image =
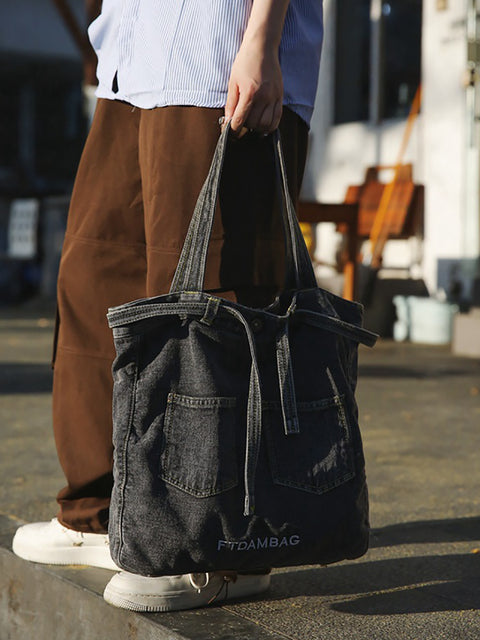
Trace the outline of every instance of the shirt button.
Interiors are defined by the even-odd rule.
[[[262,319],[257,317],[258,318],[254,318],[251,322],[251,326],[253,330],[253,331],[257,333],[263,329],[263,324],[264,324]]]

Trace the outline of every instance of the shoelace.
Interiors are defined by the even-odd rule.
[[[68,537],[73,546],[82,546],[84,543],[84,533],[70,529],[64,526],[59,522],[57,518],[53,518],[52,522],[61,527],[61,532]],[[108,535],[100,534],[97,534],[99,537],[102,536],[104,545],[109,546],[109,540]]]
[[[237,575],[233,571],[232,573],[226,572],[224,573],[216,572],[214,574],[206,573],[199,573],[189,574],[189,580],[192,587],[200,593],[202,589],[206,588],[210,582],[211,575],[220,575],[222,579],[221,585],[215,594],[210,599],[207,604],[210,605],[218,599],[223,590],[225,590],[224,600],[228,599],[229,582],[236,581]]]
[[[230,581],[226,579],[225,575],[224,577],[220,587],[216,594],[209,600],[207,604],[209,605],[216,601],[217,599],[220,595],[223,589],[225,588],[225,593],[224,600],[228,599],[228,586]]]

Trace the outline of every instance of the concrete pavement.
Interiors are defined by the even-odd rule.
[[[56,512],[54,497],[64,480],[56,458],[50,424],[51,376],[49,363],[53,323],[49,308],[43,313],[18,311],[0,312],[0,413],[2,438],[0,448],[0,640],[52,639],[85,640],[133,639],[250,640],[276,639],[305,640],[474,640],[480,639],[480,361],[453,357],[447,348],[382,342],[373,350],[361,349],[358,396],[371,499],[372,549],[360,560],[321,567],[298,567],[274,571],[270,593],[261,598],[189,612],[144,615],[114,609],[102,601],[101,592],[112,573],[98,569],[35,565],[16,558],[10,551],[11,536],[20,522],[50,519]]]

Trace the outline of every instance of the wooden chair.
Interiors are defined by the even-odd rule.
[[[379,181],[379,173],[383,170],[396,168],[389,166],[376,166],[367,168],[364,184],[349,186],[343,203],[321,203],[300,201],[298,209],[299,222],[315,224],[322,222],[335,222],[339,231],[344,234],[346,239],[340,265],[344,275],[344,284],[343,297],[355,301],[357,294],[357,263],[360,243],[369,237],[384,189],[386,184]],[[424,186],[413,183],[412,164],[405,164],[400,167],[386,214],[388,225],[388,237],[392,239],[404,239],[423,232]]]

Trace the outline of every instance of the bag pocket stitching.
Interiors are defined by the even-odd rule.
[[[207,397],[201,397],[187,396],[182,394],[178,394],[174,392],[169,392],[167,399],[167,403],[173,408],[174,405],[179,405],[189,407],[203,407],[234,408],[236,405],[236,397],[230,397],[217,396]]]
[[[188,408],[236,408],[236,397],[195,397],[169,392],[167,399],[167,404],[165,412],[163,430],[165,435],[173,431],[173,417],[175,406],[184,406]],[[185,483],[172,477],[165,471],[165,467],[169,467],[169,447],[167,443],[163,454],[164,458],[160,475],[163,480],[169,484],[178,488],[193,496],[202,498],[211,497],[228,491],[238,485],[238,472],[235,464],[235,472],[236,478],[224,483],[213,485],[208,487],[203,490],[199,490]]]
[[[204,491],[200,491],[185,484],[175,480],[169,477],[162,473],[161,478],[167,483],[178,488],[188,494],[196,497],[203,498],[213,497],[217,495],[221,494],[232,489],[238,485],[238,480],[233,481],[229,484],[223,486],[217,490],[212,487]]]
[[[274,477],[274,483],[278,485],[290,487],[294,488],[318,495],[321,495],[341,485],[355,477],[355,471],[350,471],[338,477],[337,480],[324,483],[317,488],[313,488],[311,485],[307,485],[286,480],[280,479]]]

